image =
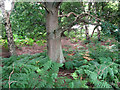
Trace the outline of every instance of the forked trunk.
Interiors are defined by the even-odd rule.
[[[49,8],[50,12],[47,12],[46,18],[46,22],[47,36],[48,34],[47,38],[48,40],[47,41],[48,55],[50,58],[52,60],[56,62],[61,63],[65,62],[63,55],[61,41],[61,34],[58,30],[57,32],[58,26],[58,8],[54,7],[51,5],[50,6],[46,6]]]

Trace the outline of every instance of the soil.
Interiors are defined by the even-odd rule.
[[[42,46],[40,46],[35,43],[34,42],[33,46],[28,46],[18,47],[20,48],[16,47],[16,48],[17,55],[28,54],[32,54],[30,55],[43,52],[45,52],[43,51],[47,49],[47,44],[46,43]],[[61,41],[62,43],[62,48],[64,48],[66,50],[70,48],[74,50],[75,49],[79,47],[80,46],[84,47],[85,49],[89,49],[85,46],[88,44],[84,44],[79,40],[78,42],[74,43],[71,42],[70,39],[69,39],[66,37],[62,37]],[[3,47],[2,48],[2,52],[0,52],[0,56],[5,57],[3,58],[8,58],[9,57],[9,53],[7,49]],[[100,42],[102,43],[100,44],[105,46],[105,43],[108,42],[110,42],[110,46],[111,46],[111,42],[110,41],[106,41],[106,42]],[[94,43],[93,47],[95,45]]]
[[[17,56],[18,55],[27,54],[31,54],[32,56],[32,54],[44,52],[44,50],[48,49],[47,48],[47,44],[46,43],[42,46],[40,46],[35,43],[34,42],[33,46],[28,46],[18,47],[20,48],[16,47]],[[70,40],[69,40],[66,38],[62,38],[61,43],[62,41],[62,47],[66,49],[67,49],[69,45],[72,49],[76,48],[76,46],[73,46],[77,44],[78,43],[71,43]],[[9,57],[9,53],[7,49],[4,47],[2,47],[2,53],[1,51],[0,56],[5,57],[3,58],[8,58]]]

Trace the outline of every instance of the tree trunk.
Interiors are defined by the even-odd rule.
[[[94,3],[95,9],[95,13],[99,12],[99,3],[97,2]],[[97,28],[97,33],[98,41],[100,41],[100,31],[98,26]],[[100,22],[98,21],[97,21],[98,23]]]
[[[5,17],[6,19],[5,22],[6,20],[5,24],[6,32],[8,44],[10,55],[10,56],[15,55],[16,55],[15,44],[14,43],[12,30],[10,20],[10,16],[9,12],[6,12],[6,16]]]
[[[80,31],[80,36],[82,36],[83,32],[82,34],[83,30],[83,26],[82,25]]]
[[[15,55],[16,55],[15,44],[14,43],[12,30],[10,20],[10,15],[11,11],[6,11],[5,8],[4,3],[3,1],[2,10],[3,18],[5,22],[6,33],[8,44],[8,45],[10,56]]]
[[[118,21],[118,38],[117,36],[118,42],[118,50],[120,51],[120,19]],[[118,18],[120,18],[120,1],[119,0],[118,11]],[[120,52],[119,54],[118,56],[120,57]]]
[[[95,29],[93,29],[93,31],[91,35],[91,39],[95,31]]]
[[[48,56],[49,56],[51,60],[56,62],[61,63],[65,62],[63,55],[61,41],[61,32],[60,32],[56,29],[58,29],[58,7],[54,7],[53,5],[49,4],[48,3],[47,8],[49,8],[50,11],[45,14],[47,14],[46,17],[46,26],[48,38],[47,36],[48,41],[47,39]]]
[[[101,41],[100,36],[100,31],[98,27],[97,30],[98,41]]]
[[[89,26],[85,25],[86,30],[85,31],[86,35],[86,39],[89,43],[90,42],[89,31],[88,32],[88,27]]]

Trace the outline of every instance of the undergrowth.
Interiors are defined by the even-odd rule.
[[[117,50],[117,46],[115,46],[110,49],[109,49],[105,46],[101,46],[98,42],[93,48],[92,44],[89,44],[88,47],[89,49],[86,51],[77,50],[72,52],[75,55],[69,55],[70,52],[71,54],[71,51],[68,51],[64,52],[66,56],[65,56],[68,61],[65,64],[65,68],[70,69],[76,69],[72,76],[75,80],[82,80],[86,82],[85,86],[86,85],[90,86],[88,87],[97,88],[120,88],[120,60],[118,56],[119,51]],[[70,57],[71,59],[71,60],[69,59]],[[82,52],[84,53],[81,53]]]
[[[89,50],[73,50],[69,49],[68,51],[64,51],[64,55],[66,60],[65,64],[61,64],[59,63],[53,62],[47,57],[46,52],[32,55],[27,55],[13,56],[9,58],[3,58],[2,61],[2,87],[5,88],[52,88],[120,88],[119,84],[120,82],[120,65],[118,55],[118,51],[112,51],[105,47],[103,47],[98,44],[93,48],[89,48],[92,46],[88,44]],[[59,68],[68,69],[75,69],[75,73],[71,73],[72,79],[65,76],[58,76]]]
[[[43,88],[44,87],[48,88],[52,88],[56,87],[57,84],[59,87],[59,83],[56,84],[56,80],[60,81],[59,80],[59,78],[57,77],[59,69],[62,65],[62,64],[57,63],[53,62],[50,60],[49,59],[45,54],[46,53],[40,53],[42,54],[28,55],[21,55],[17,57],[3,58],[2,61],[3,66],[4,64],[2,72],[3,76],[2,80],[3,88],[9,88],[7,87],[12,88]],[[60,84],[62,84],[61,81]]]
[[[64,65],[59,63],[53,62],[47,57],[45,52],[43,53],[32,55],[21,55],[17,57],[13,56],[9,58],[3,58],[2,61],[3,66],[2,69],[2,76],[3,74],[2,81],[2,87],[5,88],[37,88],[70,88],[75,87],[75,84],[76,82],[73,80],[66,77],[58,77],[59,66],[60,67],[62,67]],[[82,83],[81,82],[81,86],[78,87],[83,87]],[[71,82],[73,82],[74,81],[74,83]],[[72,84],[72,87],[71,85]]]

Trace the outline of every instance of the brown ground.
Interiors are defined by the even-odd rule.
[[[39,46],[35,43],[34,42],[33,46],[26,46],[18,48],[16,48],[17,55],[27,54],[31,54],[31,55],[36,53],[40,53],[47,49],[46,44],[46,42],[44,46]],[[68,40],[65,36],[64,39],[63,37],[61,41],[62,43],[62,48],[66,49],[66,50],[70,47],[72,48],[70,49],[75,49],[80,46],[82,46],[86,48],[87,49],[86,45],[85,44],[81,44],[83,43],[79,40],[77,43],[72,43],[69,38]],[[8,50],[3,47],[2,48],[2,53],[1,51],[0,56],[5,57],[9,57],[9,55]],[[101,45],[105,45],[105,42],[101,42]],[[105,41],[108,42],[110,41]]]
[[[16,48],[17,55],[27,54],[31,54],[31,55],[36,53],[40,53],[44,51],[44,49],[45,51],[47,47],[46,46],[46,42],[44,46],[39,46],[35,43],[34,42],[33,46],[26,46],[18,48]],[[66,38],[62,38],[61,43],[62,41],[62,47],[66,49],[67,49],[67,46],[71,46],[72,49],[75,49],[77,47],[73,45],[75,45],[78,43],[71,43],[70,40],[69,40]],[[8,50],[3,47],[2,48],[2,53],[0,53],[0,56],[5,57],[9,57],[9,55]],[[80,41],[79,43],[81,43]]]

